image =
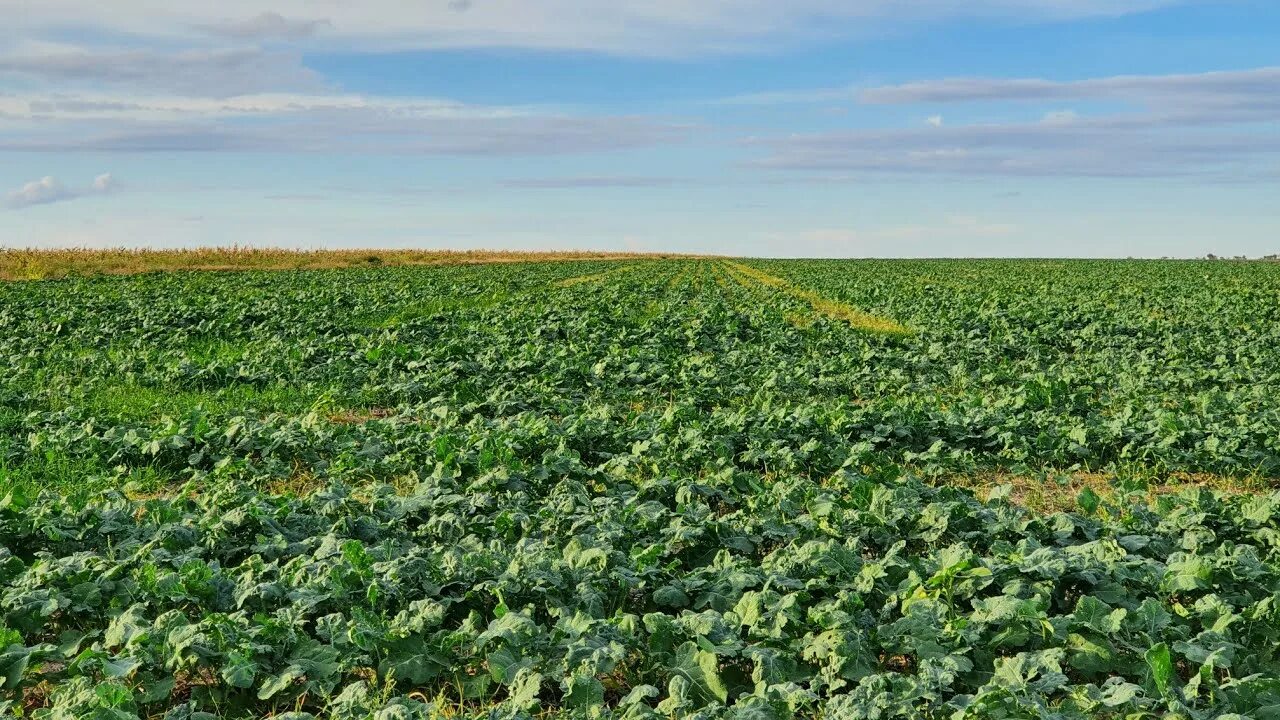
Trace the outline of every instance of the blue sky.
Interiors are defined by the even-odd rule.
[[[427,0],[219,2],[43,0],[9,13],[0,43],[0,246],[138,246],[253,245],[304,247],[597,248],[792,256],[1134,256],[1261,255],[1280,251],[1280,11],[1272,0],[790,0],[611,0]]]

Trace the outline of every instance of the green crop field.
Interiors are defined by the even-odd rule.
[[[0,283],[0,713],[51,720],[538,718],[778,719],[997,718],[1280,718],[1280,263],[1128,261],[840,261],[601,259],[483,265],[109,275]]]

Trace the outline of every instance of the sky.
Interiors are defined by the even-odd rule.
[[[1182,257],[1280,254],[1280,6],[1273,0],[791,0],[220,0],[0,0],[0,247],[190,247],[597,249],[793,257]]]

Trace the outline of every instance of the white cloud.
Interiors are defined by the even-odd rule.
[[[7,194],[5,203],[8,208],[17,209],[38,205],[49,204],[78,198],[90,194],[111,192],[119,186],[109,172],[96,177],[88,189],[77,189],[69,188],[53,176],[46,176],[40,179],[26,183],[22,187]]]
[[[245,38],[278,37],[307,40],[349,50],[390,50],[477,47],[555,48],[657,56],[761,49],[761,40],[781,41],[808,36],[829,36],[833,32],[863,32],[875,23],[932,22],[948,18],[1001,18],[1020,22],[1121,15],[1173,4],[1179,0],[943,0],[904,3],[899,0],[709,0],[614,0],[605,3],[592,0],[368,0],[358,3],[275,0],[265,13],[260,0],[225,0],[215,3],[176,3],[165,0],[117,0],[107,3],[84,0],[43,0],[5,18],[8,33],[33,33],[70,26],[93,27],[110,33],[171,38],[218,29],[224,35]],[[328,21],[332,26],[307,25]]]
[[[196,97],[177,95],[132,94],[93,92],[64,92],[55,94],[35,94],[0,96],[0,111],[16,119],[64,122],[95,120],[115,120],[145,122],[158,122],[299,116],[321,113],[360,112],[387,117],[421,118],[493,119],[548,114],[548,109],[529,107],[471,105],[447,99],[391,97],[344,94],[260,93],[220,97]]]
[[[1212,132],[1187,132],[1185,127],[1151,118],[1121,117],[1082,120],[1066,123],[1014,123],[894,130],[864,130],[806,134],[756,141],[773,149],[770,155],[752,164],[773,169],[837,173],[884,173],[969,176],[1179,177],[1253,177],[1249,172],[1280,156],[1280,138],[1248,128],[1238,129],[1214,128]]]
[[[678,184],[678,179],[669,177],[641,176],[572,176],[568,177],[545,177],[512,179],[503,182],[503,186],[515,189],[545,189],[549,190],[562,189],[634,188],[643,187],[666,187]]]
[[[113,151],[118,152],[195,151],[348,152],[486,156],[509,155],[556,155],[600,152],[682,142],[695,130],[689,123],[649,116],[572,114],[552,108],[473,105],[443,99],[337,95],[266,94],[213,98],[66,93],[58,95],[0,97],[0,113],[9,119],[0,130],[0,149],[38,151]]]
[[[1112,100],[1134,105],[1167,108],[1189,105],[1197,109],[1212,105],[1220,110],[1239,109],[1256,112],[1280,113],[1280,67],[1262,67],[1242,70],[1188,74],[1114,76],[1073,81],[1015,78],[950,78],[868,88],[849,86],[768,91],[717,99],[715,104],[756,105],[806,104],[849,99],[868,105],[892,105],[1003,101]],[[943,116],[935,115],[928,119],[931,124]]]
[[[14,208],[20,208],[34,205],[47,204],[75,197],[76,194],[68,190],[62,183],[52,176],[47,176],[42,179],[26,183],[23,187],[7,194],[7,206]]]
[[[238,39],[289,39],[296,40],[311,37],[326,27],[332,28],[332,24],[328,19],[308,20],[287,19],[279,13],[267,11],[239,21],[226,20],[219,22],[198,24],[197,27],[211,34]]]
[[[1130,109],[1082,117],[1072,110],[1049,110],[1034,121],[1015,121],[970,125],[944,125],[941,116],[930,117],[929,128],[865,129],[805,134],[755,141],[774,148],[771,156],[755,164],[781,169],[852,173],[912,173],[919,174],[1112,177],[1169,177],[1232,178],[1265,181],[1265,166],[1280,157],[1280,138],[1273,130],[1280,113],[1280,67],[1223,73],[1155,76],[1122,76],[1063,82],[1036,80],[941,80],[865,90],[859,96],[863,102],[888,104],[1075,99],[1081,100],[1122,99]]]
[[[959,159],[968,157],[970,152],[967,148],[935,148],[923,150],[907,150],[907,157],[917,160],[936,160]]]
[[[223,97],[281,90],[315,90],[326,87],[319,75],[303,66],[299,54],[249,49],[188,50],[179,52],[164,52],[153,50],[95,50],[79,48],[59,48],[0,56],[0,78],[10,74],[42,85],[98,92],[103,86],[198,97]]]
[[[857,89],[852,86],[842,87],[773,91],[768,91],[736,95],[710,100],[710,105],[742,106],[795,105],[854,100],[857,96]]]
[[[939,115],[934,115],[927,118],[926,123],[933,127],[942,127],[944,123],[943,116]]]
[[[302,64],[298,55],[253,49],[168,51],[144,50],[102,50],[36,44],[0,58],[0,76],[15,75],[58,90],[0,95],[0,149],[52,151],[249,151],[504,155],[572,154],[641,147],[683,140],[689,131],[689,124],[646,116],[573,113],[553,108],[475,105],[440,98],[367,96],[335,92]],[[262,25],[279,25],[272,19]]]
[[[109,172],[96,176],[91,186],[94,191],[102,193],[111,192],[118,188],[118,182]]]
[[[1262,67],[1254,69],[1223,72],[1138,76],[1117,76],[1071,81],[1013,78],[953,78],[866,89],[860,93],[859,100],[868,104],[902,104],[1001,101],[1030,101],[1074,99],[1114,99],[1123,101],[1159,104],[1193,99],[1202,102],[1214,100],[1236,101],[1273,99],[1280,90],[1280,67]]]
[[[1041,122],[1048,124],[1065,124],[1073,122],[1079,119],[1079,115],[1075,111],[1069,110],[1059,110],[1057,111],[1049,111],[1042,116]]]

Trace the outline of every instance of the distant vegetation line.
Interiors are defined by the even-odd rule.
[[[595,251],[426,250],[378,249],[310,250],[238,247],[232,246],[182,249],[0,249],[0,280],[33,280],[80,276],[190,270],[266,270],[327,269],[366,266],[439,265],[562,260],[583,260],[688,257],[671,254]]]

